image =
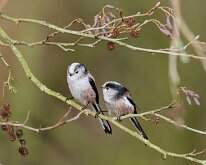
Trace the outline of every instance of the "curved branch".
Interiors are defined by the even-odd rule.
[[[162,119],[176,126],[183,128],[192,132],[197,133],[201,135],[206,135],[206,131],[203,131],[195,129],[183,124],[180,124],[171,119],[159,114],[155,112],[157,110],[152,110],[154,111],[148,111],[143,113],[137,114],[129,114],[121,117],[121,119],[123,119],[133,117],[141,117],[143,119],[149,121],[147,120],[151,120],[144,117],[147,115],[153,115]],[[161,109],[157,109],[158,112]],[[117,118],[112,118],[115,119]]]
[[[49,95],[54,97],[62,101],[67,103],[68,105],[73,107],[80,111],[81,111],[83,107],[72,100],[67,100],[67,98],[61,94],[50,89],[40,82],[34,75],[31,71],[21,52],[20,52],[12,42],[12,40],[5,32],[1,27],[0,29],[0,36],[2,37],[12,50],[17,58],[21,64],[27,77],[28,78],[42,91]],[[191,153],[183,154],[179,154],[166,151],[150,142],[151,141],[146,140],[140,135],[135,131],[133,131],[125,127],[119,123],[115,120],[114,120],[110,117],[103,115],[99,114],[101,115],[98,116],[109,121],[124,131],[138,139],[143,142],[149,147],[161,153],[164,159],[168,156],[174,157],[177,158],[182,158],[188,160],[204,165],[206,165],[206,161],[194,158],[189,154]],[[95,112],[91,111],[92,110],[88,110],[84,112],[85,114],[95,116]],[[24,126],[24,128],[29,128],[25,126]],[[21,126],[23,125],[18,125]]]
[[[45,127],[36,128],[26,125],[26,122],[22,123],[11,121],[4,122],[0,122],[0,125],[8,125],[18,127],[24,128],[31,131],[39,133],[40,132],[42,132],[52,130],[59,127],[63,125],[74,121],[75,120],[79,119],[80,116],[84,113],[85,113],[86,110],[82,111],[81,111],[74,117],[67,120],[66,119],[66,118],[70,112],[70,109],[69,112],[68,110],[66,114],[65,112],[65,115],[61,118],[60,119],[57,123],[51,126]],[[25,121],[29,119],[27,117]]]

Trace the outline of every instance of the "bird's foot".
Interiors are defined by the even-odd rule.
[[[96,112],[95,117],[96,118],[98,118],[99,114],[103,113],[100,111],[98,112]]]
[[[119,122],[121,122],[122,121],[121,116],[117,116],[117,119],[115,119]]]
[[[80,109],[83,111],[86,109],[88,108],[86,107],[90,104],[88,103]]]
[[[88,108],[85,106],[84,105],[81,109],[81,111],[83,111]]]
[[[102,111],[96,112],[95,117],[96,118],[100,115],[98,114],[103,114],[103,112],[107,112],[109,111],[104,111],[100,110]]]
[[[66,102],[69,100],[74,100],[74,97],[68,97],[70,98],[66,98],[65,101]]]

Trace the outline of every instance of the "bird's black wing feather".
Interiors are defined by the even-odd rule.
[[[131,98],[127,97],[128,101],[134,106],[134,114],[137,114],[136,107],[137,107],[133,100]]]
[[[96,95],[96,103],[99,104],[99,95],[94,81],[91,77],[88,78],[90,85],[91,85],[93,90],[95,91]]]
[[[88,79],[91,86],[94,91],[95,91],[96,95],[96,102],[97,104],[93,103],[95,104],[92,104],[92,106],[94,110],[96,113],[101,112],[103,115],[103,111],[102,113],[100,106],[99,108],[99,97],[98,92],[94,81],[90,76]],[[103,119],[99,118],[99,120],[101,124],[101,125],[103,128],[105,132],[105,133],[112,134],[112,129],[108,121]]]

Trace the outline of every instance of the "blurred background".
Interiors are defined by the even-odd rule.
[[[106,46],[107,42],[102,42],[95,48],[87,48],[77,47],[75,52],[65,52],[56,47],[48,46],[40,46],[34,47],[18,46],[28,63],[32,71],[40,81],[52,89],[59,92],[70,98],[70,94],[66,80],[66,74],[67,66],[73,62],[79,62],[85,64],[95,78],[100,95],[102,99],[102,92],[100,86],[106,81],[111,80],[115,80],[123,84],[131,91],[133,98],[142,111],[147,111],[168,105],[173,99],[171,92],[171,84],[168,72],[168,66],[169,60],[168,55],[152,55],[144,52],[134,51],[118,46],[112,51],[107,50]],[[23,157],[18,153],[18,142],[9,142],[6,132],[0,131],[0,164],[7,165],[41,165],[45,164],[54,165],[95,165],[116,164],[120,165],[129,164],[158,164],[171,165],[175,163],[179,164],[192,165],[193,163],[183,159],[176,159],[168,157],[166,160],[162,160],[161,155],[134,138],[113,125],[113,135],[108,135],[103,132],[97,120],[90,116],[82,115],[80,119],[51,131],[40,133],[35,133],[30,131],[24,130],[24,134],[29,152],[29,156]],[[103,6],[109,4],[122,9],[124,15],[131,15],[140,11],[145,12],[154,5],[157,1],[153,0],[149,1],[140,0],[136,1],[113,0],[107,1],[78,0],[63,0],[59,1],[55,0],[37,0],[33,1],[23,0],[0,0],[0,7],[3,13],[13,17],[23,17],[44,20],[59,26],[63,27],[76,18],[82,18],[87,24],[92,24],[94,16],[100,11]],[[6,89],[6,102],[11,103],[12,119],[22,122],[25,120],[27,112],[32,111],[28,123],[32,127],[49,126],[57,122],[60,117],[68,110],[68,106],[62,102],[41,92],[30,80],[26,79],[23,69],[13,54],[10,49],[0,46],[2,54],[11,66],[12,74],[17,80],[15,86],[19,92],[15,95],[11,94]],[[184,62],[178,58],[177,63],[177,69],[180,76],[180,84],[177,86],[185,86],[199,94],[201,105],[199,106],[194,105],[190,106],[186,104],[184,109],[169,110],[167,116],[175,120],[181,120],[187,125],[201,130],[205,130],[206,122],[206,90],[205,86],[206,82],[206,75],[201,63],[197,60],[190,59],[189,61]],[[147,134],[151,142],[171,152],[183,153],[190,152],[195,149],[202,150],[206,148],[206,140],[203,136],[176,127],[161,120],[159,125],[138,119]],[[201,41],[206,41],[206,25],[205,0],[181,0],[181,11],[186,22],[190,28],[194,33],[200,35]],[[30,42],[38,41],[42,39],[51,32],[46,28],[33,24],[20,24],[19,26],[4,20],[0,19],[0,24],[4,29],[13,39]],[[153,25],[147,25],[141,32],[139,38],[130,40],[131,44],[141,47],[157,49],[169,47],[170,43],[170,39],[164,35]],[[0,78],[1,82],[7,79],[8,72],[6,67],[0,61]],[[59,35],[56,39],[59,41],[71,42],[74,36]],[[123,124],[134,130],[132,124],[127,121],[122,121]],[[72,109],[71,117],[76,115],[79,111]],[[162,5],[172,5],[167,1],[161,0]],[[105,109],[104,102],[100,100],[101,107]],[[206,158],[206,154],[197,157],[204,159]],[[161,20],[165,19],[159,14]],[[73,26],[75,30],[80,27]],[[192,49],[189,49],[191,53],[194,53]]]

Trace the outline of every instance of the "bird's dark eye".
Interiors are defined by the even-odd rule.
[[[106,90],[110,89],[108,88],[110,87],[106,87]]]
[[[77,74],[78,74],[78,71],[74,72]]]

